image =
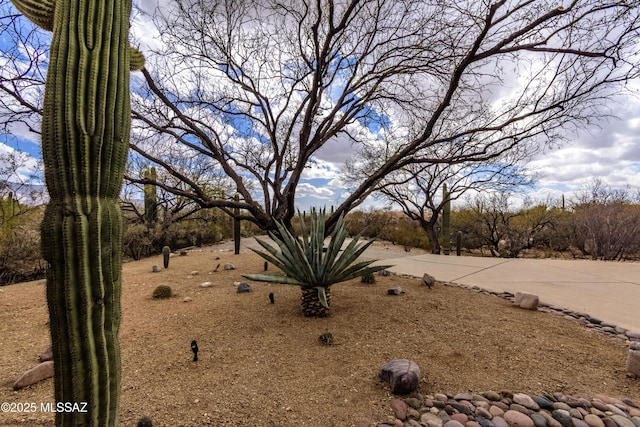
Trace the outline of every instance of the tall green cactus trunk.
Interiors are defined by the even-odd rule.
[[[450,194],[447,188],[447,184],[443,184],[443,199],[444,203],[442,213],[442,246],[444,255],[449,255],[451,247],[451,239],[450,216]]]
[[[47,294],[55,372],[55,398],[57,402],[86,403],[87,412],[56,412],[56,426],[117,426],[120,384],[120,353],[118,339],[121,313],[120,304],[121,281],[122,223],[118,197],[121,188],[128,147],[130,124],[129,73],[132,56],[140,67],[142,62],[139,52],[132,54],[128,45],[128,34],[131,0],[55,0],[13,0],[16,7],[35,23],[53,32],[45,93],[42,129],[42,146],[46,182],[50,197],[42,225],[42,246],[44,258],[48,261]]]

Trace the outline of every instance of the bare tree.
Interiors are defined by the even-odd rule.
[[[594,180],[587,189],[577,196],[577,199],[573,206],[575,234],[574,243],[584,255],[590,255],[593,259],[610,260],[622,260],[637,253],[640,248],[640,209],[638,193],[629,188],[615,188],[605,185],[599,180]]]
[[[405,215],[417,222],[427,235],[431,246],[432,253],[440,254],[439,233],[439,217],[447,200],[451,201],[459,199],[470,191],[495,190],[506,191],[531,184],[531,180],[526,175],[524,170],[511,162],[500,163],[496,162],[487,164],[432,164],[428,165],[414,164],[393,172],[379,182],[379,192],[385,200],[401,208]],[[443,198],[442,189],[444,184],[447,184],[448,199]]]
[[[350,167],[360,172],[361,179],[349,189],[327,222],[332,225],[340,215],[363,202],[390,173],[416,165],[485,163],[515,150],[527,151],[542,144],[561,144],[565,132],[593,124],[610,112],[604,109],[612,94],[624,88],[625,82],[638,76],[636,52],[639,8],[631,1],[603,0],[574,0],[561,7],[544,0],[510,0],[455,2],[432,0],[175,0],[152,17],[159,36],[141,46],[147,59],[144,81],[134,82],[132,149],[178,178],[182,185],[167,189],[197,202],[202,207],[243,208],[247,218],[266,229],[272,229],[274,217],[289,225],[295,212],[296,189],[305,176],[305,166],[335,150],[353,158]],[[203,188],[206,182],[195,180],[164,155],[169,152],[196,159],[226,179],[241,196],[241,202],[215,197]],[[132,182],[145,183],[145,179],[129,177]]]

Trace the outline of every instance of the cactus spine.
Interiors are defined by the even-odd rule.
[[[443,239],[442,243],[444,255],[449,255],[451,247],[451,242],[450,213],[450,193],[448,192],[447,185],[443,183],[443,199],[442,222],[442,233]]]
[[[169,246],[164,246],[162,250],[163,259],[163,263],[165,270],[167,267],[168,269],[171,250]]]
[[[143,55],[127,46],[131,0],[13,0],[14,5],[27,17],[42,28],[53,31],[45,93],[42,129],[42,146],[46,182],[50,198],[42,225],[42,247],[44,259],[48,261],[47,292],[55,371],[55,398],[57,402],[87,402],[87,413],[56,412],[56,426],[116,426],[120,391],[120,353],[119,346],[122,234],[121,216],[118,201],[127,154],[130,127],[129,72],[133,57],[137,67],[142,67]]]

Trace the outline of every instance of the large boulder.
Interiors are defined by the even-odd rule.
[[[390,385],[391,390],[394,394],[403,395],[409,394],[415,391],[419,385],[420,375],[420,371],[418,366],[415,362],[405,359],[397,359],[389,362],[382,366],[379,372],[379,376],[382,381],[386,382]]]

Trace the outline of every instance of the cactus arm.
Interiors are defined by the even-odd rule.
[[[137,49],[133,47],[130,47],[130,71],[142,70],[144,68],[145,60],[144,55]]]
[[[44,29],[49,31],[53,31],[54,14],[55,4],[54,0],[11,0],[16,9],[35,24]]]

